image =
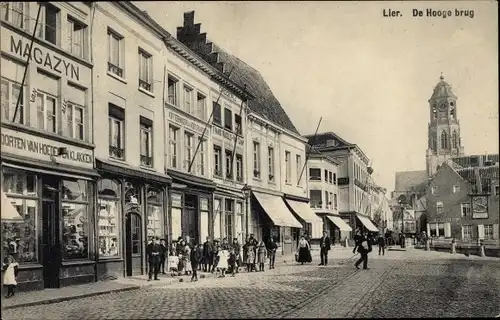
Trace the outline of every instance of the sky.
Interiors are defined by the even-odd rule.
[[[134,2],[138,7],[146,11],[175,37],[177,27],[182,25],[184,12],[195,10],[195,23],[201,23],[201,32],[207,32],[207,38],[260,71],[275,95],[301,134],[312,134],[322,116],[319,132],[332,131],[351,143],[356,143],[371,160],[376,182],[390,191],[394,189],[395,171],[425,170],[425,154],[427,146],[427,128],[429,120],[429,99],[442,73],[457,97],[457,116],[460,121],[462,143],[466,154],[498,153],[498,5],[495,1],[389,2],[221,2],[168,2]],[[427,9],[453,12],[451,17],[426,17]],[[383,17],[383,9],[400,10],[401,17]],[[455,16],[457,10],[473,10],[473,17]],[[423,17],[413,17],[413,9],[423,10]]]

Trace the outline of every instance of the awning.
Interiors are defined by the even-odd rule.
[[[335,216],[326,215],[326,217],[342,231],[352,231],[352,228],[339,217]]]
[[[287,227],[302,228],[302,224],[298,221],[297,221],[284,202],[283,198],[279,196],[270,195],[257,192],[253,192],[253,194],[267,214],[275,225]]]
[[[10,200],[2,190],[1,193],[1,220],[4,221],[13,221],[11,222],[19,221],[21,222],[25,220],[20,216],[20,215],[17,210],[12,204]]]
[[[364,226],[370,231],[375,232],[379,232],[379,229],[371,222],[369,218],[362,216],[358,214],[357,215],[358,218]]]
[[[110,172],[114,174],[126,176],[141,179],[145,181],[151,181],[162,184],[172,184],[172,178],[165,174],[158,172],[151,172],[151,171],[135,167],[134,168],[124,164],[112,163],[96,158],[96,168],[103,171]]]
[[[308,223],[323,223],[323,220],[315,214],[313,210],[312,210],[307,202],[302,202],[286,199],[285,201],[287,202],[294,212],[298,215],[305,221]]]

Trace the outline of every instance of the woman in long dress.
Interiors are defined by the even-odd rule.
[[[190,275],[192,272],[192,267],[190,259],[191,253],[191,249],[189,245],[189,244],[186,243],[183,251],[184,269],[186,275]]]
[[[310,251],[310,247],[309,242],[304,238],[306,237],[302,236],[299,242],[298,258],[298,262],[302,264],[302,265],[307,262],[310,262],[310,255],[311,257]]]

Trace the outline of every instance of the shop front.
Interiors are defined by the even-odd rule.
[[[168,189],[171,184],[171,178],[166,174],[128,166],[112,162],[96,159],[96,166],[101,176],[97,183],[97,208],[95,217],[96,221],[96,250],[98,258],[97,269],[97,280],[104,280],[127,276],[141,275],[147,273],[147,263],[146,246],[153,237],[165,238],[167,233]]]
[[[360,214],[356,214],[357,219],[360,223],[359,226],[363,228],[364,233],[370,232],[373,233],[378,233],[379,229],[373,223],[368,216],[367,216]]]
[[[217,185],[217,188],[214,193],[214,205],[213,234],[213,239],[220,239],[227,238],[228,242],[231,244],[236,237],[241,245],[246,241],[244,212],[245,208],[245,201],[241,192],[241,188],[236,187],[231,189],[223,185]]]
[[[252,191],[251,207],[253,216],[259,218],[258,229],[259,233],[255,234],[258,239],[266,241],[272,236],[280,245],[281,255],[287,255],[292,254],[296,251],[302,225],[293,215],[286,205],[282,196],[269,194],[260,192]]]
[[[352,228],[339,216],[328,214],[324,216],[325,220],[325,225],[327,226],[326,230],[328,230],[329,235],[333,244],[338,245],[346,245],[346,239],[349,239],[352,231]]]
[[[301,198],[285,194],[285,201],[289,208],[292,213],[294,213],[303,226],[302,231],[303,234],[306,234],[310,237],[312,245],[318,245],[323,233],[323,221],[312,209],[309,204],[309,199],[305,198]]]
[[[210,180],[173,170],[168,169],[168,174],[172,177],[171,200],[171,210],[170,214],[171,220],[171,226],[168,239],[169,243],[176,240],[180,237],[192,239],[192,242],[203,243],[208,235],[213,234],[212,218],[211,213],[214,207],[213,200],[213,193],[216,187],[214,183]]]
[[[1,169],[2,191],[23,219],[15,221],[2,221],[2,259],[7,255],[12,255],[20,265],[20,271],[17,279],[19,291],[37,290],[47,288],[57,288],[70,285],[95,281],[95,263],[96,259],[94,229],[94,192],[98,174],[93,167],[93,146],[82,143],[73,142],[62,138],[47,139],[44,134],[29,128],[17,128],[2,122],[1,145]]]

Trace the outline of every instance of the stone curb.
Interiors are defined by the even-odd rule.
[[[67,301],[79,299],[107,294],[135,290],[142,288],[140,285],[131,285],[131,286],[104,291],[85,293],[77,295],[72,296],[49,298],[37,301],[16,304],[8,306],[2,307],[2,310],[14,309],[18,308],[34,306],[40,305],[57,303]]]

